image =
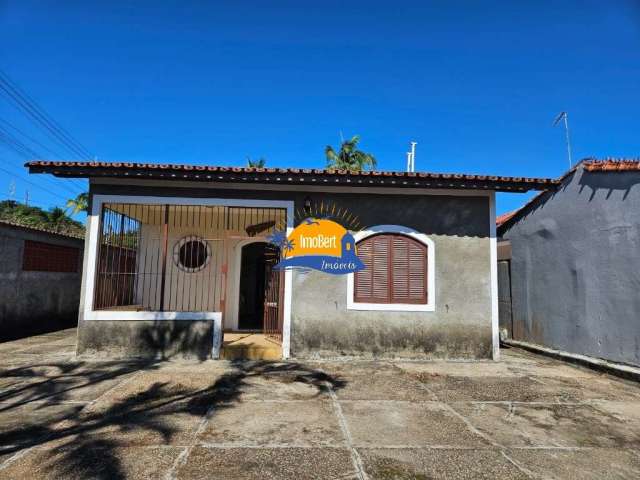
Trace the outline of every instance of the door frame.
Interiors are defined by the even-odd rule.
[[[255,330],[244,330],[239,327],[239,310],[240,288],[242,260],[242,248],[253,243],[268,243],[265,237],[254,237],[249,239],[240,240],[232,246],[233,253],[232,257],[233,267],[229,280],[231,286],[228,290],[228,297],[229,307],[227,311],[229,316],[229,321],[228,325],[235,331],[241,332],[246,331],[250,332]]]

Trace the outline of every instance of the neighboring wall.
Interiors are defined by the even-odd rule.
[[[610,173],[585,171],[580,165],[558,192],[543,194],[526,213],[507,223],[503,237],[511,241],[512,253],[511,263],[513,323],[512,338],[575,353],[640,365],[640,200],[640,172]]]
[[[4,341],[75,326],[77,322],[81,276],[81,263],[84,241],[79,239],[6,224],[0,222],[0,341]],[[77,272],[31,271],[23,271],[23,260],[25,240],[73,248],[77,250]]]
[[[194,182],[192,188],[172,186],[147,186],[91,184],[91,192],[105,194],[293,200],[296,212],[304,211],[304,197],[309,197],[314,206],[333,204],[338,208],[346,209],[359,220],[361,227],[390,224],[409,227],[427,235],[435,244],[435,312],[347,311],[347,276],[333,276],[319,272],[295,273],[293,279],[291,354],[298,357],[354,355],[425,358],[490,358],[492,349],[490,224],[490,198],[487,193],[455,192],[446,194],[414,195],[409,188],[401,195],[373,194],[366,189],[360,189],[361,193],[322,193],[310,188],[300,191],[258,190],[253,191],[202,187]],[[211,326],[200,322],[123,322],[103,321],[80,321],[79,352],[112,356],[123,356],[137,354],[167,356],[187,354],[202,357],[211,346]]]

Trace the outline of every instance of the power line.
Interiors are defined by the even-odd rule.
[[[0,69],[0,90],[13,101],[15,105],[25,113],[30,119],[36,123],[47,132],[47,134],[63,145],[70,151],[84,159],[89,159],[93,156],[87,149],[49,115],[28,95],[9,79],[5,72]]]
[[[58,153],[32,137],[27,134],[23,131],[19,129],[14,125],[4,119],[0,118],[0,123],[4,124],[16,132],[29,140],[40,147],[49,152],[57,159],[62,159],[62,156]]]
[[[57,187],[61,187],[69,192],[76,197],[80,193],[82,193],[87,189],[74,185],[77,190],[73,190],[70,185],[68,186],[63,184],[59,184],[48,178],[44,178],[47,180],[51,180],[53,184]],[[17,153],[22,154],[22,152],[18,146],[12,144],[11,142],[4,139],[0,133],[0,143],[1,143],[15,151]],[[12,172],[13,176],[16,174]]]
[[[38,157],[37,153],[22,143],[1,126],[0,127],[0,143],[2,143],[20,155],[26,158],[33,157]],[[74,196],[86,190],[82,184],[82,186],[74,184],[68,185],[60,185],[54,182],[57,187],[61,187],[72,193]],[[73,186],[78,190],[71,190]]]
[[[16,177],[22,181],[42,190],[65,201],[65,203],[68,199],[63,197],[59,194],[55,193],[48,189],[31,181],[4,168],[0,166],[0,171],[2,171],[12,176],[12,177]]]
[[[38,154],[33,150],[20,141],[10,134],[7,130],[0,126],[0,138],[6,143],[15,146],[17,150],[23,152],[29,157],[33,158],[37,158]]]
[[[41,207],[48,208],[49,206],[39,202],[32,202],[30,199],[29,204],[29,205],[33,205]],[[23,203],[21,202],[16,200],[10,196],[5,194],[1,194],[0,196],[7,199],[12,200],[19,204]]]
[[[29,110],[30,116],[61,140],[67,146],[82,156],[91,157],[90,152],[67,131],[38,105],[36,101],[25,92],[16,84],[10,80],[6,73],[0,70],[0,87],[18,103]]]

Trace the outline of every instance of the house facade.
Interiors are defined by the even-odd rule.
[[[81,177],[90,179],[90,205],[78,337],[78,354],[115,357],[144,355],[166,357],[176,355],[217,358],[226,332],[258,332],[281,346],[282,357],[333,357],[347,355],[422,358],[498,358],[498,329],[495,212],[495,192],[553,188],[554,180],[443,174],[245,168],[39,161],[28,164],[31,173],[48,173],[65,178]],[[333,275],[312,269],[276,268],[282,252],[268,240],[278,231],[289,233],[303,222],[316,218],[329,218],[347,229],[343,249],[353,243],[366,268],[356,273]]]
[[[498,230],[499,237],[510,244],[510,252],[500,261],[501,326],[510,338],[572,353],[640,366],[640,330],[639,326],[640,288],[640,161],[595,160],[590,159],[581,162],[561,178],[561,183],[556,190],[541,193],[521,209],[503,218]]]

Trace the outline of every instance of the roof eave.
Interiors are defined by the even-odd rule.
[[[47,173],[62,178],[125,178],[167,180],[178,180],[227,183],[296,185],[344,186],[361,187],[457,189],[480,190],[523,193],[532,190],[544,190],[555,187],[556,181],[547,179],[500,177],[472,175],[390,172],[359,172],[301,169],[256,169],[236,167],[210,167],[176,168],[172,166],[154,166],[154,168],[138,168],[127,165],[123,167],[107,167],[88,163],[84,166],[68,166],[61,162],[31,162],[27,164],[30,173]]]

